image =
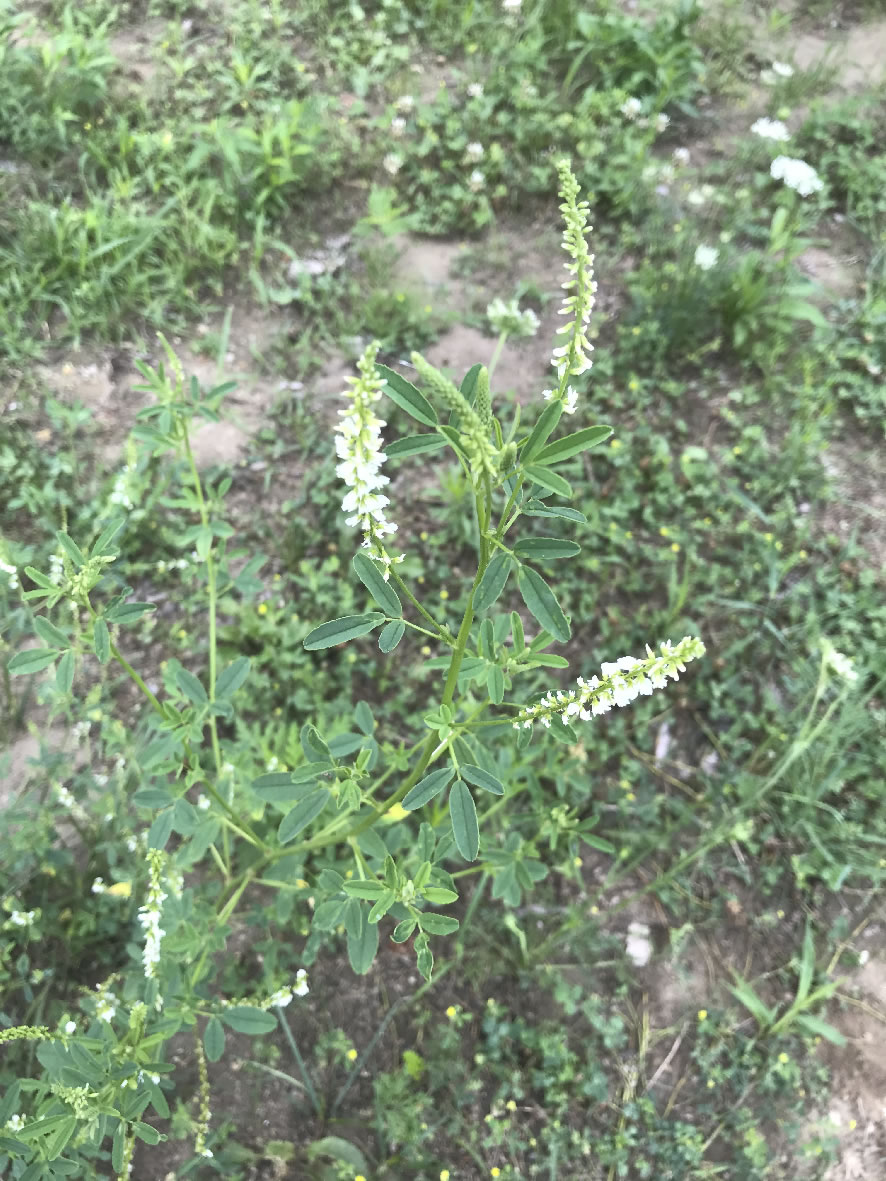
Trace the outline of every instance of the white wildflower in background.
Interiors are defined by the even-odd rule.
[[[293,997],[302,997],[308,994],[307,973],[305,969],[299,969],[296,975],[296,983],[292,986],[285,986],[277,990],[262,1004],[262,1008],[284,1007],[291,1003]]]
[[[782,180],[785,185],[804,197],[819,191],[823,188],[823,183],[815,169],[804,161],[798,159],[780,155],[773,160],[769,171],[774,180]]]
[[[91,893],[98,895],[103,894],[107,891],[107,887],[102,877],[98,876],[93,881],[91,888]]]
[[[643,108],[642,101],[635,97],[629,97],[620,107],[621,113],[627,118],[633,120],[637,118],[642,114]]]
[[[473,170],[469,177],[469,185],[472,191],[477,192],[481,191],[485,186],[485,174],[479,170]]]
[[[474,82],[467,86],[466,90],[468,97],[474,99],[482,97],[484,93],[484,89],[482,84],[478,82]]]
[[[771,67],[773,74],[779,77],[786,78],[791,78],[794,74],[794,69],[790,64],[777,61],[773,61]]]
[[[76,1022],[70,1019],[64,1026],[64,1032],[69,1035],[73,1035],[76,1031],[77,1027]]]
[[[375,359],[380,345],[373,341],[358,362],[360,377],[347,379],[352,388],[344,393],[350,404],[347,409],[341,412],[338,432],[335,439],[336,453],[341,461],[336,468],[336,474],[351,488],[341,503],[349,525],[362,527],[364,535],[364,544],[370,556],[383,567],[383,576],[387,581],[392,563],[403,558],[392,559],[384,548],[383,537],[396,531],[397,526],[386,518],[385,511],[390,499],[378,491],[390,481],[380,470],[386,458],[382,448],[381,430],[387,424],[374,413],[374,405],[381,397],[384,382],[375,369]]]
[[[395,106],[397,110],[403,113],[408,113],[412,112],[415,106],[414,96],[406,94],[399,97],[395,102]]]
[[[642,660],[627,655],[614,662],[604,662],[601,667],[601,677],[577,678],[578,690],[550,690],[537,704],[522,708],[513,724],[515,728],[529,728],[538,720],[547,728],[557,716],[565,725],[578,716],[582,721],[609,712],[612,708],[628,705],[641,695],[650,695],[654,690],[666,687],[668,677],[678,681],[680,672],[685,671],[685,663],[703,656],[706,648],[699,639],[686,636],[676,646],[667,641],[660,645],[660,654],[656,654],[647,646],[647,656]]]
[[[689,164],[690,160],[690,150],[684,147],[677,147],[672,154],[672,159],[677,166],[684,166]]]
[[[128,511],[133,509],[134,505],[130,495],[131,477],[131,468],[127,465],[118,474],[115,479],[114,484],[108,498],[108,504],[120,507]]]
[[[198,809],[205,811],[209,810],[211,806],[211,800],[206,795],[201,793],[197,800],[197,805]]]
[[[387,153],[383,159],[383,168],[391,175],[396,175],[401,169],[403,162],[403,158],[396,153]]]
[[[539,327],[539,318],[532,309],[520,309],[518,299],[506,301],[496,297],[487,307],[486,315],[494,332],[500,334],[505,333],[509,336],[518,337],[527,337],[535,335]]]
[[[6,555],[1,542],[0,545],[0,562],[0,574],[7,576],[7,587],[9,591],[14,591],[20,588],[20,583],[18,578],[17,567],[3,560]]]
[[[790,139],[790,132],[785,123],[780,120],[775,120],[765,117],[761,117],[752,124],[750,130],[759,137],[781,142],[785,142]]]
[[[15,1113],[10,1116],[5,1125],[7,1130],[14,1132],[21,1130],[27,1122],[26,1117],[18,1113]]]
[[[696,249],[694,256],[694,262],[697,267],[704,271],[710,270],[717,264],[719,257],[719,253],[718,248],[703,244],[700,244]]]
[[[117,1009],[118,999],[112,992],[100,992],[96,1006],[96,1017],[100,1020],[110,1024],[116,1014]]]
[[[516,14],[521,10],[522,4],[522,0],[502,0],[502,9],[507,14]]]
[[[820,645],[823,656],[824,668],[833,672],[841,679],[853,685],[858,679],[858,673],[850,657],[837,650],[827,638],[821,638]]]
[[[589,202],[578,200],[579,188],[568,161],[563,160],[558,167],[560,181],[561,211],[565,222],[562,246],[571,260],[565,264],[570,276],[561,286],[570,293],[565,298],[559,314],[569,317],[569,321],[557,330],[557,334],[568,337],[568,343],[553,350],[552,364],[556,367],[559,379],[558,397],[566,399],[569,377],[580,375],[592,367],[589,354],[594,351],[586,332],[594,306],[597,284],[593,277],[594,256],[589,252],[585,234],[593,228],[588,225]]]
[[[145,940],[142,956],[145,979],[154,979],[160,958],[160,946],[165,932],[160,926],[163,902],[168,898],[161,884],[166,862],[166,856],[161,850],[150,849],[147,856],[149,871],[148,891],[145,903],[138,910],[138,920],[144,931]],[[162,1002],[158,996],[158,1008]]]
[[[391,122],[390,129],[393,135],[399,138],[403,135],[406,127],[406,120],[401,116],[395,116]]]
[[[33,910],[25,912],[17,910],[13,910],[9,915],[8,924],[17,927],[31,927],[36,919],[36,912]]]
[[[465,150],[465,157],[468,161],[476,163],[483,159],[485,154],[485,150],[482,144],[478,142],[469,142]]]
[[[651,957],[653,949],[650,937],[650,928],[646,924],[639,922],[631,922],[628,928],[625,945],[626,955],[636,967],[643,967],[648,963]]]
[[[660,112],[655,119],[655,128],[658,133],[662,133],[666,130],[670,123],[670,119],[668,115]]]

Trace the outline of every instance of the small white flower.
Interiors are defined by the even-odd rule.
[[[485,186],[485,174],[479,170],[473,170],[469,177],[469,185],[472,191],[477,192],[481,191]]]
[[[13,1132],[18,1131],[24,1127],[27,1119],[22,1115],[18,1113],[16,1113],[11,1115],[6,1124],[7,1129]]]
[[[395,106],[398,111],[405,113],[411,112],[415,106],[415,100],[413,96],[408,94],[399,97],[395,102]]]
[[[91,893],[98,895],[105,893],[107,889],[102,877],[98,876],[94,880],[91,887]]]
[[[69,1035],[75,1034],[77,1027],[75,1021],[69,1020],[64,1027],[64,1032]]]
[[[781,121],[763,117],[756,120],[751,126],[750,131],[760,137],[781,142],[785,142],[790,139],[790,132],[785,123]]]
[[[26,912],[17,910],[13,910],[10,914],[8,921],[11,925],[21,927],[28,927],[32,926],[37,913],[33,910]]]
[[[820,641],[825,668],[831,670],[841,679],[853,685],[858,679],[858,673],[850,657],[841,652],[837,651],[829,640],[823,637]]]
[[[211,806],[211,800],[206,795],[201,793],[197,801],[197,807],[203,811],[207,811]]]
[[[399,138],[403,135],[406,127],[406,120],[401,116],[397,116],[392,119],[390,129],[393,135]]]
[[[276,771],[279,765],[279,761],[277,756],[272,756],[266,764],[266,771],[270,773]]]
[[[283,987],[274,992],[268,999],[267,1004],[268,1007],[286,1007],[291,1001],[293,997],[293,992],[291,988]]]
[[[478,162],[485,156],[485,150],[482,144],[478,142],[469,142],[465,150],[466,159],[472,162]]]
[[[9,590],[13,591],[19,588],[20,584],[17,575],[17,567],[0,560],[0,571],[8,576],[8,580],[7,584]]]
[[[522,0],[502,0],[502,7],[506,14],[515,13],[519,12],[522,6]]]
[[[660,112],[655,119],[655,128],[658,133],[663,133],[669,125],[670,119],[668,115]]]
[[[467,86],[466,90],[468,97],[474,99],[482,97],[484,93],[484,89],[482,83],[474,82]]]
[[[672,158],[675,164],[679,166],[684,166],[689,164],[690,160],[690,150],[684,147],[677,147],[672,154]]]
[[[789,64],[777,61],[773,61],[771,67],[773,73],[779,77],[788,78],[794,75],[794,68]]]
[[[801,196],[807,196],[819,191],[823,188],[823,183],[815,169],[804,161],[789,157],[780,155],[773,160],[769,170],[773,179],[782,180],[786,186],[794,190]]]
[[[395,153],[389,153],[385,155],[382,163],[385,170],[391,175],[396,175],[402,167],[403,161],[402,157]]]
[[[696,249],[694,256],[694,264],[701,270],[706,271],[711,269],[717,264],[719,257],[719,252],[717,248],[704,244],[700,244]]]
[[[104,997],[99,1000],[96,1009],[96,1018],[110,1024],[116,1013],[116,1006],[112,1002],[112,997]]]
[[[568,414],[574,414],[576,410],[578,401],[578,392],[574,387],[569,386],[564,397],[563,407],[563,411]]]
[[[626,939],[625,950],[628,957],[636,967],[643,967],[649,962],[653,949],[650,937],[650,929],[645,923],[633,922],[629,925]]]
[[[296,996],[303,997],[309,992],[309,987],[307,981],[307,974],[306,970],[302,968],[297,971],[296,980],[296,984],[293,991]]]
[[[629,97],[620,107],[621,113],[627,118],[633,120],[639,117],[643,110],[643,104],[637,97]]]

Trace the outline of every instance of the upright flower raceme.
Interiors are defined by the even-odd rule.
[[[341,504],[347,514],[347,524],[351,526],[361,525],[364,535],[364,544],[370,556],[382,565],[385,581],[389,578],[390,566],[403,558],[390,558],[383,543],[384,537],[395,532],[398,526],[386,519],[385,509],[390,499],[378,491],[390,482],[380,471],[385,460],[381,432],[386,423],[375,414],[373,407],[379,401],[384,384],[375,367],[375,359],[380,345],[374,341],[366,350],[358,363],[359,377],[347,379],[352,388],[344,393],[351,403],[342,413],[335,441],[336,452],[341,462],[337,465],[336,474],[350,487]]]
[[[167,895],[161,886],[166,862],[166,858],[162,851],[151,848],[148,853],[149,878],[148,891],[145,903],[139,908],[138,921],[144,930],[145,940],[142,956],[145,976],[148,980],[154,978],[160,958],[160,944],[166,932],[160,927],[162,907]]]
[[[554,349],[551,363],[558,369],[559,385],[556,395],[567,410],[574,409],[575,396],[568,386],[570,377],[580,375],[590,368],[592,364],[589,354],[594,350],[585,332],[595,303],[597,284],[593,277],[593,256],[589,251],[585,235],[591,228],[588,224],[589,203],[578,200],[579,186],[571,171],[569,162],[564,160],[558,166],[560,182],[561,210],[565,224],[562,246],[571,260],[565,265],[570,277],[561,285],[569,293],[565,298],[559,314],[569,317],[569,321],[557,330],[558,334],[568,338],[567,343]]]
[[[583,720],[609,712],[613,707],[628,705],[641,695],[650,695],[654,690],[666,687],[668,677],[677,681],[687,662],[703,656],[706,648],[699,639],[686,636],[676,646],[668,642],[660,644],[660,653],[656,654],[647,646],[645,659],[624,656],[615,662],[601,664],[601,677],[594,676],[587,680],[581,677],[577,679],[578,689],[549,691],[537,704],[522,708],[513,724],[515,728],[530,728],[536,721],[548,728],[555,717],[565,724],[577,717]]]

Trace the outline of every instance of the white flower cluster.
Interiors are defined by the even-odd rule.
[[[637,122],[640,127],[646,127],[653,126],[657,133],[663,133],[671,123],[668,115],[662,112],[657,114],[651,119],[643,114],[644,104],[639,98],[630,97],[623,102],[619,108],[624,117],[633,122]]]
[[[477,163],[482,160],[485,154],[485,150],[482,144],[478,142],[469,142],[465,150],[465,159],[470,162]]]
[[[396,153],[391,152],[385,155],[382,162],[385,170],[392,176],[396,175],[402,167],[403,163],[402,157]]]
[[[775,85],[779,79],[786,79],[792,77],[795,71],[790,64],[777,61],[773,61],[770,67],[761,70],[760,79],[764,84]]]
[[[485,175],[480,169],[474,169],[469,176],[469,186],[472,192],[479,192],[485,187],[486,181]]]
[[[145,903],[138,910],[138,921],[144,930],[145,938],[142,956],[145,978],[150,979],[154,978],[157,965],[160,959],[160,946],[165,933],[160,924],[163,903],[168,896],[162,888],[161,881],[167,859],[162,851],[152,848],[148,852],[149,878],[148,891]]]
[[[17,567],[6,562],[0,559],[0,574],[5,574],[8,578],[7,586],[10,591],[19,590],[20,584],[18,577]]]
[[[515,729],[528,728],[538,721],[547,728],[555,716],[566,724],[576,717],[585,720],[608,712],[614,707],[628,705],[641,695],[649,695],[656,689],[664,688],[669,677],[677,681],[687,662],[701,657],[706,650],[700,639],[686,636],[676,646],[667,641],[660,645],[660,654],[656,655],[648,646],[645,660],[626,656],[615,662],[604,662],[601,667],[601,677],[594,676],[587,680],[581,677],[576,680],[580,689],[549,691],[537,704],[523,708],[513,724]]]
[[[853,684],[858,681],[858,673],[850,657],[837,650],[829,640],[822,638],[819,643],[822,651],[824,668],[833,672],[838,677],[849,684]]]
[[[96,1018],[110,1024],[116,1014],[117,1008],[119,1001],[114,993],[106,990],[101,990],[100,986],[96,986],[100,989],[96,1007]]]
[[[773,160],[770,167],[770,173],[773,179],[782,180],[785,185],[804,197],[819,191],[823,188],[823,183],[815,169],[804,161],[794,158],[780,155]]]
[[[120,507],[128,511],[133,509],[134,505],[130,495],[132,488],[131,474],[133,470],[128,464],[116,476],[108,501],[109,505]]]
[[[386,458],[382,448],[381,429],[387,424],[374,413],[373,406],[380,399],[384,383],[375,368],[375,358],[379,347],[378,342],[372,342],[358,362],[360,377],[347,379],[352,388],[344,393],[351,405],[341,413],[335,448],[340,461],[335,472],[350,487],[341,504],[350,526],[360,525],[364,533],[364,544],[372,558],[382,564],[384,577],[388,580],[391,563],[402,559],[391,559],[384,549],[382,538],[396,531],[397,526],[385,517],[385,508],[389,503],[389,498],[378,491],[390,481],[380,470]]]
[[[298,969],[296,976],[296,983],[292,986],[285,986],[277,990],[260,1005],[265,1009],[275,1007],[285,1007],[292,1001],[293,997],[302,997],[308,994],[309,990],[307,979],[307,973],[305,969]]]
[[[34,923],[37,916],[37,912],[33,910],[25,912],[14,909],[10,913],[9,917],[5,925],[19,927],[31,927]]]
[[[759,137],[784,142],[790,139],[790,132],[783,121],[761,117],[752,124],[750,130]]]
[[[8,1119],[5,1126],[8,1131],[15,1132],[21,1130],[27,1122],[26,1117],[18,1113],[14,1113]]]
[[[696,249],[694,256],[694,264],[701,270],[706,271],[712,269],[716,264],[719,258],[719,253],[718,248],[703,244],[700,244]]]
[[[500,334],[505,333],[509,336],[518,337],[527,337],[535,335],[539,327],[539,318],[532,309],[520,309],[517,298],[507,301],[497,298],[487,305],[486,315],[494,332]]]
[[[574,414],[577,407],[578,395],[577,391],[573,386],[568,386],[562,399],[564,412],[568,414]],[[545,401],[550,401],[555,399],[558,395],[556,391],[548,389],[541,392],[542,396]]]
[[[569,377],[579,375],[591,368],[592,362],[589,355],[594,349],[585,333],[594,307],[597,284],[593,277],[593,256],[588,249],[586,234],[591,228],[588,224],[589,202],[578,200],[579,187],[567,161],[562,161],[558,167],[560,182],[561,210],[565,222],[562,246],[571,259],[565,266],[571,277],[561,285],[570,293],[565,298],[559,314],[570,317],[569,321],[558,329],[557,334],[569,337],[568,344],[553,349],[552,364],[556,367],[560,383],[560,398],[565,396]]]

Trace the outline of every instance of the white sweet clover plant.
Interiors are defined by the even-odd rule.
[[[155,402],[140,413],[133,441],[152,456],[175,451],[186,474],[176,502],[186,517],[180,544],[203,565],[208,621],[207,661],[193,670],[170,660],[160,688],[150,686],[125,657],[126,630],[155,608],[112,575],[129,510],[116,490],[89,546],[59,532],[59,558],[50,572],[17,568],[3,551],[0,572],[25,600],[48,608],[33,619],[38,645],[16,654],[8,668],[15,675],[55,669],[55,688],[65,698],[83,661],[114,664],[131,678],[149,707],[132,802],[143,831],[125,841],[131,866],[91,885],[103,905],[136,898],[130,967],[99,983],[55,1027],[23,1025],[0,1031],[0,1042],[38,1041],[41,1077],[10,1093],[3,1150],[8,1159],[39,1170],[77,1144],[110,1145],[113,1170],[127,1177],[137,1141],[158,1142],[148,1118],[169,1116],[170,1072],[162,1047],[179,1030],[192,1033],[199,1084],[193,1119],[196,1155],[212,1156],[211,1066],[225,1055],[227,1031],[261,1035],[285,1020],[284,1008],[307,993],[306,972],[270,981],[262,996],[225,996],[218,963],[238,907],[256,889],[285,885],[309,934],[301,956],[308,967],[343,928],[352,969],[367,973],[379,948],[380,928],[398,944],[412,938],[420,972],[429,981],[433,968],[431,941],[457,933],[455,869],[475,862],[494,878],[494,895],[515,906],[529,885],[517,867],[535,837],[515,824],[505,845],[491,838],[512,790],[512,767],[532,758],[528,746],[537,730],[580,742],[573,725],[662,689],[705,650],[692,636],[637,657],[618,656],[575,687],[537,685],[541,670],[566,669],[567,660],[546,650],[572,639],[568,613],[538,566],[578,555],[580,545],[551,531],[586,521],[570,501],[569,464],[613,433],[603,424],[558,434],[561,418],[577,412],[593,349],[588,335],[596,288],[587,240],[589,211],[567,163],[558,166],[567,274],[558,343],[552,358],[557,386],[539,393],[534,421],[525,426],[520,406],[506,417],[496,412],[494,364],[507,338],[537,331],[537,318],[513,302],[494,301],[488,312],[501,337],[489,365],[475,364],[457,385],[416,353],[411,358],[414,382],[378,362],[377,345],[368,346],[346,393],[334,444],[346,523],[363,535],[351,564],[368,597],[366,610],[321,624],[304,638],[308,652],[332,648],[375,632],[384,654],[415,633],[438,652],[423,662],[431,697],[415,711],[411,746],[402,746],[400,720],[390,741],[365,701],[356,706],[346,743],[303,726],[301,763],[275,755],[274,769],[253,778],[241,748],[226,736],[251,665],[242,655],[221,669],[216,651],[220,597],[256,595],[261,560],[228,549],[233,530],[223,515],[229,480],[209,484],[198,472],[189,441],[194,418],[214,420],[230,384],[203,391],[186,377],[166,341],[167,364],[141,369]],[[400,554],[387,549],[398,527],[391,519],[389,465],[447,450],[454,456],[472,490],[476,563],[454,631],[406,579]],[[380,406],[385,398],[418,425],[414,433],[385,442]],[[40,919],[13,898],[4,904],[6,929],[28,929]],[[590,802],[577,834],[600,851],[615,853],[602,834],[586,835],[597,820]],[[415,825],[410,841],[394,840],[390,819]],[[536,831],[550,830],[551,808],[540,800]],[[576,837],[565,831],[551,839],[555,857]]]

